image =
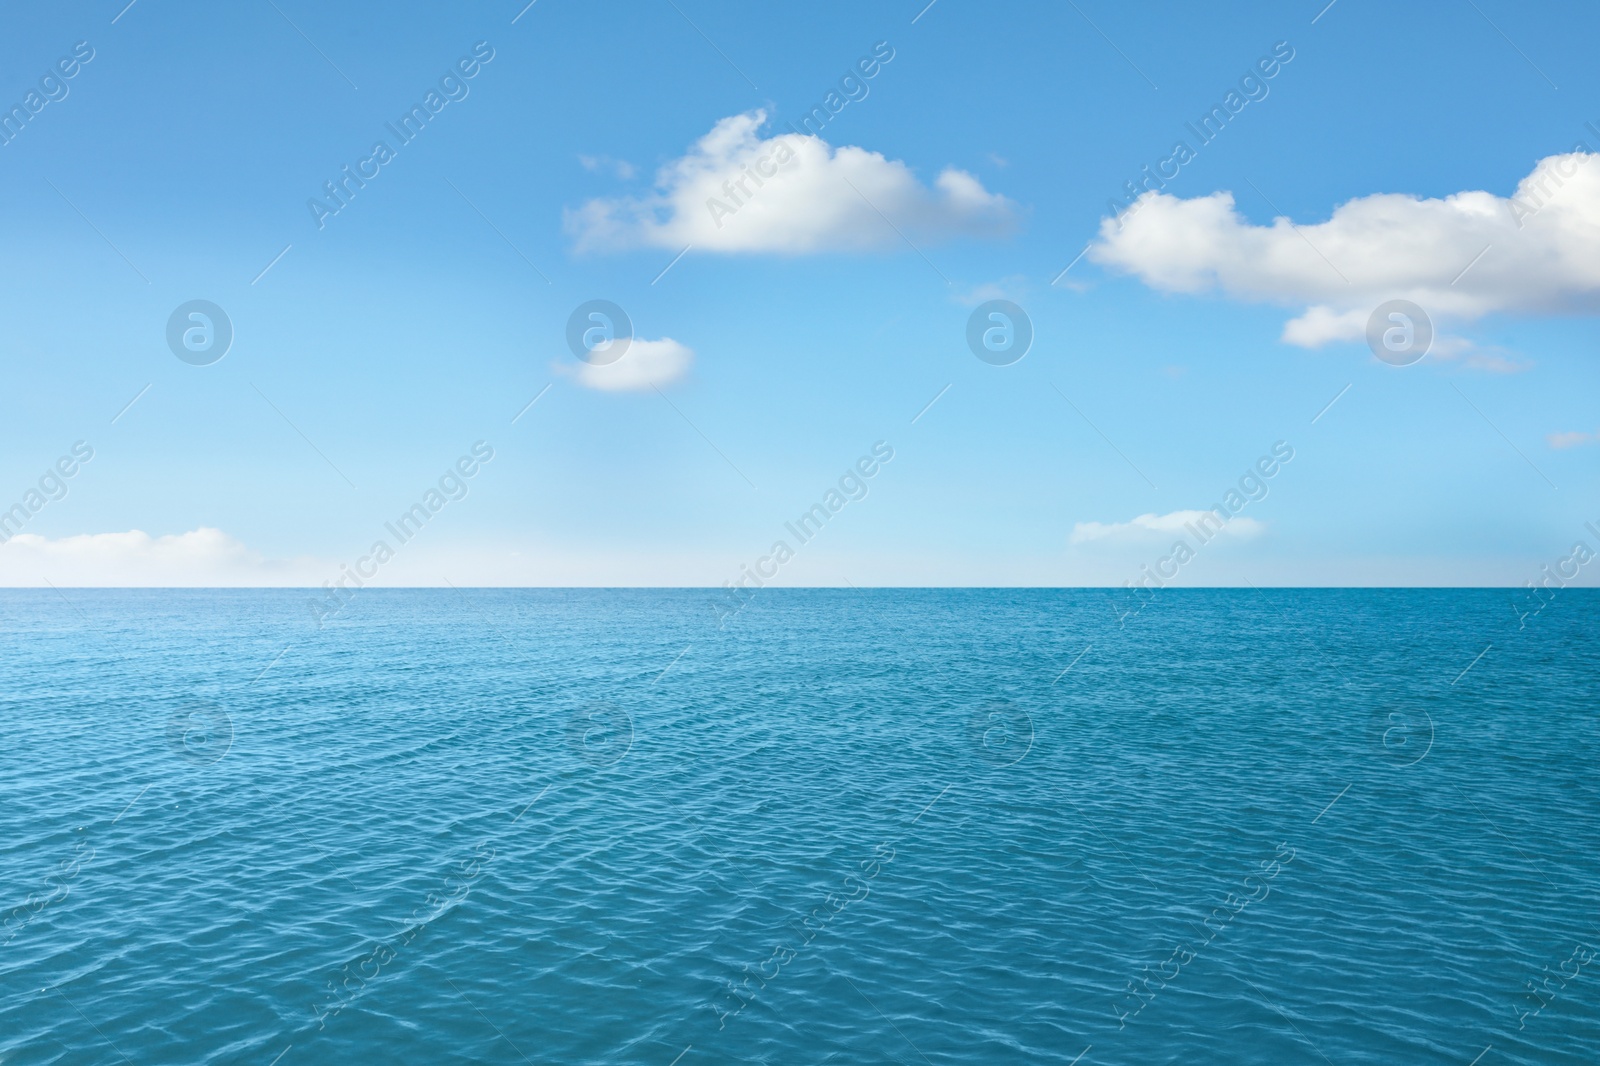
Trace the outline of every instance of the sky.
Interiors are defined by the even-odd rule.
[[[681,0],[333,6],[279,0],[203,6],[118,1],[27,6],[0,15],[0,183],[7,226],[1,265],[0,585],[653,585],[658,586],[1499,585],[1600,583],[1599,493],[1600,75],[1591,59],[1600,10],[1488,0],[1381,6],[1371,0],[1233,5],[813,3],[785,9]]]

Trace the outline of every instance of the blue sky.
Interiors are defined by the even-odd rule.
[[[773,583],[795,585],[1121,585],[1189,541],[1175,584],[1523,584],[1585,539],[1600,551],[1595,341],[1600,266],[1600,172],[1581,152],[1600,148],[1600,80],[1589,57],[1600,14],[1551,4],[1234,4],[1225,11],[1141,5],[808,4],[788,12],[684,0],[333,9],[286,0],[197,9],[122,0],[7,13],[0,41],[0,103],[38,108],[0,150],[8,239],[0,262],[5,388],[0,397],[0,508],[23,506],[0,552],[4,584],[322,584],[388,543],[393,558],[361,564],[373,584],[721,585],[787,543],[793,558],[761,564]],[[1428,355],[1406,367],[1380,361],[1362,337],[1369,310],[1391,297],[1423,305],[1437,333]],[[1023,307],[1035,336],[1022,360],[996,367],[968,350],[968,316],[992,298]],[[567,348],[568,316],[594,298],[623,307],[635,338],[619,362],[594,366]],[[193,299],[221,306],[235,334],[224,358],[198,367],[168,349],[168,317]],[[1210,510],[1280,440],[1294,451],[1218,536],[1199,543],[1182,513]],[[894,452],[811,541],[785,531],[881,441]],[[425,497],[480,440],[494,455],[403,545],[384,526]],[[382,139],[394,153],[335,215],[307,206]],[[1184,140],[1194,156],[1119,225],[1112,202]],[[705,201],[762,157],[773,174],[719,212]],[[433,90],[444,103],[409,144],[387,129]],[[1208,144],[1189,129],[1233,90],[1243,102]],[[789,129],[833,94],[837,111],[813,134]],[[94,451],[69,477],[48,475],[80,440]],[[1535,203],[1512,194],[1563,161]]]

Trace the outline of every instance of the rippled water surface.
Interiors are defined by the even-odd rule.
[[[1139,611],[1103,591],[766,591],[720,631],[705,591],[366,591],[319,631],[298,590],[0,592],[0,1063],[701,1063],[1466,1064],[1600,1063],[1599,596],[1571,590],[1521,620],[1509,591],[1166,591]]]

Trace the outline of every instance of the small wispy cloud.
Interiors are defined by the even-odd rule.
[[[1467,367],[1491,373],[1506,374],[1520,373],[1532,368],[1532,362],[1518,358],[1516,354],[1498,346],[1481,345],[1465,337],[1449,335],[1436,335],[1429,352],[1430,357],[1441,360],[1461,360]]]
[[[1214,529],[1219,512],[1190,509],[1176,511],[1160,515],[1149,513],[1140,515],[1126,522],[1115,523],[1081,522],[1074,525],[1068,541],[1075,544],[1097,541],[1143,541],[1188,533],[1189,527],[1206,518]],[[1265,525],[1259,521],[1248,517],[1236,517],[1226,520],[1221,526],[1220,535],[1243,538],[1256,536],[1265,530]]]
[[[1570,431],[1568,432],[1558,432],[1549,434],[1546,439],[1548,444],[1551,448],[1560,450],[1600,441],[1600,432],[1593,433],[1578,431]]]
[[[580,154],[578,158],[581,165],[590,172],[598,172],[609,171],[622,180],[630,180],[635,177],[637,172],[633,164],[623,160],[618,160],[605,156],[592,156]]]
[[[980,283],[970,288],[956,287],[952,293],[952,300],[965,306],[975,306],[990,300],[1003,299],[1019,303],[1030,290],[1029,279],[1021,275],[1011,275],[992,281]]]

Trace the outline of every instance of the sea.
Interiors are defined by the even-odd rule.
[[[337,616],[318,618],[307,590],[44,590],[0,593],[0,1064],[713,1064],[1385,1064],[1596,1064],[1600,1047],[1600,594],[1569,589],[1531,600],[1526,590],[1163,590],[1142,599],[1109,589],[761,589],[731,618],[718,590],[364,589]]]

